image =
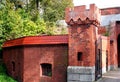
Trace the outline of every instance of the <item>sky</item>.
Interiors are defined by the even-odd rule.
[[[120,7],[120,0],[73,0],[74,6],[85,5],[86,5],[88,9],[89,4],[91,4],[95,3],[98,8],[102,8],[115,7]]]

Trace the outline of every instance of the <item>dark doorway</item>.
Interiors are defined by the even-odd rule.
[[[118,36],[117,43],[117,47],[118,57],[117,61],[118,59],[118,66],[120,69],[120,33]]]
[[[102,51],[101,53],[102,47],[102,42],[100,38],[98,41],[96,41],[95,45],[96,43],[96,49],[95,47],[96,51],[96,55],[95,68],[95,79],[96,81],[100,78],[102,77]]]
[[[102,62],[102,56],[101,58],[102,54],[101,56],[101,51],[102,50],[98,49],[98,52],[96,56],[96,80],[97,80],[102,77],[102,65],[101,60]]]
[[[106,71],[108,71],[108,51],[106,51]]]

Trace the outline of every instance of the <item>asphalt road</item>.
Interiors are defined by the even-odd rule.
[[[104,74],[103,75],[101,79],[96,82],[120,82],[120,69],[114,71],[110,71]]]

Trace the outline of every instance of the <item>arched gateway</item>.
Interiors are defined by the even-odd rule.
[[[120,68],[120,35],[119,33],[117,40],[117,49],[118,55],[117,59],[118,63],[118,67]]]

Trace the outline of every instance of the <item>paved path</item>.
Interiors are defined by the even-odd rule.
[[[101,79],[98,81],[96,82],[120,82],[120,69],[113,71],[106,72],[108,73],[103,74],[102,79]]]

